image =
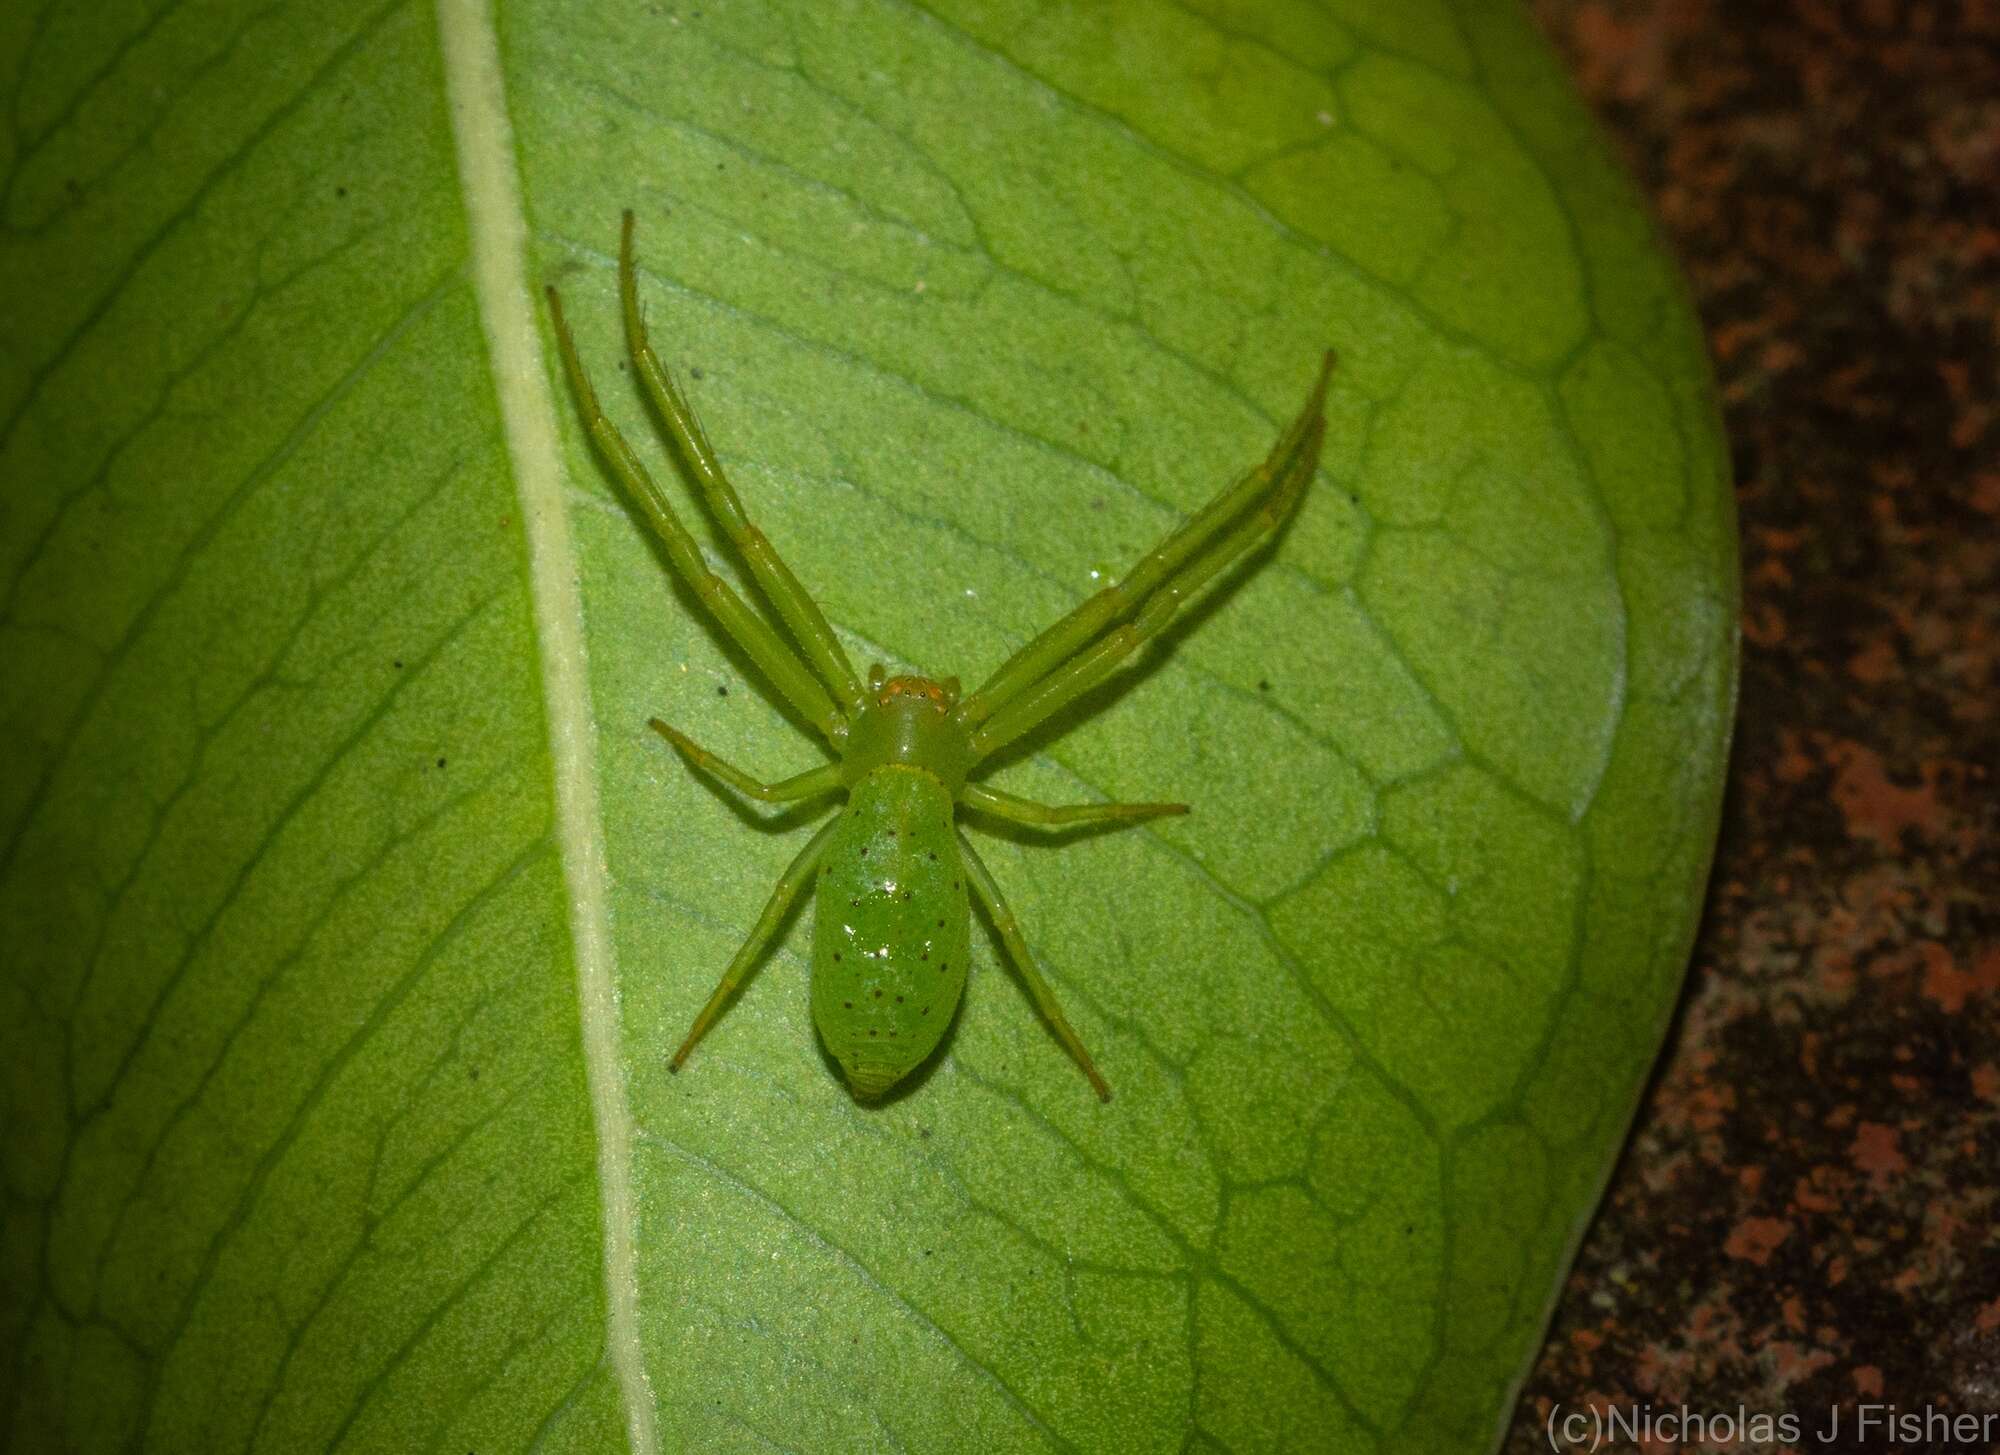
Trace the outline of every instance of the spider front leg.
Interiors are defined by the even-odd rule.
[[[1021,798],[979,783],[967,783],[961,791],[961,801],[976,809],[1015,823],[1039,827],[1057,827],[1106,822],[1127,826],[1159,817],[1188,814],[1190,805],[1182,803],[1110,803],[1055,806]]]
[[[962,831],[958,835],[969,880],[1020,974],[1036,1006],[1060,1040],[1080,1066],[1103,1102],[1111,1100],[1111,1090],[1066,1018],[1053,993],[1040,974],[1014,916],[991,875]]]
[[[799,713],[836,745],[845,741],[849,719],[786,641],[747,605],[732,587],[708,568],[695,541],[616,426],[604,415],[576,350],[553,285],[546,290],[560,354],[586,426],[596,446],[660,538],[674,570]]]
[[[705,1034],[769,942],[797,896],[810,881],[840,820],[837,816],[818,830],[781,877],[756,925],[729,964],[714,992],[694,1021],[684,1041],[671,1060],[668,1068],[676,1073],[700,1038]]]
[[[1319,374],[1301,413],[1280,436],[1263,462],[1176,528],[1119,581],[1093,595],[1014,654],[955,711],[959,722],[975,727],[1028,687],[1069,659],[1099,633],[1133,611],[1192,556],[1262,496],[1283,488],[1321,415],[1335,357],[1330,349],[1323,357]],[[1316,457],[1317,441],[1309,445]]]
[[[1246,518],[1214,539],[1160,584],[1131,621],[1109,633],[1012,699],[972,735],[971,744],[976,762],[1029,731],[1106,678],[1135,651],[1164,628],[1182,602],[1285,518],[1315,473],[1325,421],[1315,414],[1276,489]]]
[[[781,558],[767,537],[750,521],[738,495],[724,474],[710,443],[677,384],[651,348],[638,298],[633,242],[635,217],[629,208],[623,213],[619,272],[622,307],[628,343],[644,387],[720,523],[749,566],[763,592],[780,615],[827,687],[850,714],[863,703],[863,692],[852,665],[818,605]]]
[[[748,796],[767,803],[794,802],[837,791],[845,785],[839,764],[830,763],[772,784],[766,784],[695,743],[691,738],[656,717],[648,724],[685,755],[695,767],[726,783]]]

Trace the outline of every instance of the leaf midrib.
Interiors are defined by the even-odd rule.
[[[653,1455],[659,1448],[655,1402],[644,1365],[639,1320],[633,1148],[635,1129],[618,1054],[616,972],[608,909],[609,881],[597,784],[595,728],[588,690],[583,610],[565,497],[566,485],[557,422],[529,281],[528,236],[498,40],[490,0],[438,0],[437,17],[475,292],[509,460],[520,503],[552,770],[556,840],[565,883],[585,1070],[597,1140],[597,1170],[604,1244],[606,1354],[617,1374],[630,1446],[636,1455]]]

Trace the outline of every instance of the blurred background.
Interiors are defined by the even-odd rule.
[[[1708,0],[1536,0],[1532,8],[1645,193],[1690,282],[1711,343],[1733,452],[1743,543],[1742,683],[1736,745],[1708,911],[1674,1032],[1518,1408],[1509,1454],[1548,1448],[1540,1427],[1551,1407],[1590,1400],[1798,1414],[1810,1428],[1835,1403],[2000,1414],[2000,948],[1995,797],[2000,461],[1995,424],[2000,262],[2000,5],[1803,0],[1747,5]]]

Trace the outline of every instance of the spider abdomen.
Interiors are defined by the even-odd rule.
[[[816,898],[811,995],[815,1025],[859,1098],[876,1099],[924,1061],[942,1038],[965,985],[969,946],[968,895],[953,824],[953,800],[938,777],[920,768],[891,764],[874,770],[854,786],[816,874]]]

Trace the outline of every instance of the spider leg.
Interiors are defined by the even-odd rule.
[[[840,819],[836,816],[814,834],[780,879],[756,925],[729,964],[714,992],[694,1021],[687,1036],[671,1060],[669,1070],[677,1072],[698,1040],[705,1034],[769,942],[799,892],[808,884]]]
[[[649,725],[683,753],[696,768],[728,784],[745,795],[767,803],[794,802],[836,791],[845,786],[839,764],[829,763],[772,784],[766,784],[694,742],[684,734],[659,719],[649,719]]]
[[[1014,654],[955,710],[959,720],[968,726],[978,725],[1109,627],[1137,609],[1172,573],[1260,497],[1283,487],[1322,410],[1335,357],[1329,349],[1303,410],[1281,435],[1264,461],[1174,530],[1119,581],[1093,595]]]
[[[623,314],[628,343],[643,385],[719,522],[747,563],[758,584],[836,700],[851,713],[864,701],[862,688],[851,663],[816,602],[784,562],[768,538],[751,521],[677,383],[652,350],[639,303],[633,243],[635,216],[629,208],[623,215],[619,272]]]
[[[1101,1100],[1110,1101],[1111,1091],[1060,1008],[1054,994],[1039,973],[1016,920],[997,885],[963,833],[958,832],[968,878],[1020,974],[1038,1010],[1088,1078]]]
[[[800,714],[836,745],[846,740],[848,719],[792,648],[727,583],[708,568],[695,541],[615,425],[603,413],[576,350],[555,289],[546,290],[561,357],[586,426],[596,446],[657,533],[676,572]]]
[[[961,791],[961,801],[974,808],[1012,822],[1032,826],[1054,827],[1102,822],[1130,825],[1154,818],[1189,813],[1189,805],[1180,803],[1108,803],[1055,806],[1021,798],[979,783],[967,783]]]
[[[1114,630],[1011,701],[971,736],[975,762],[1024,734],[1110,675],[1132,652],[1163,629],[1184,600],[1280,522],[1291,509],[1316,470],[1324,421],[1314,417],[1278,488],[1252,514],[1210,544],[1157,588],[1132,620]]]

